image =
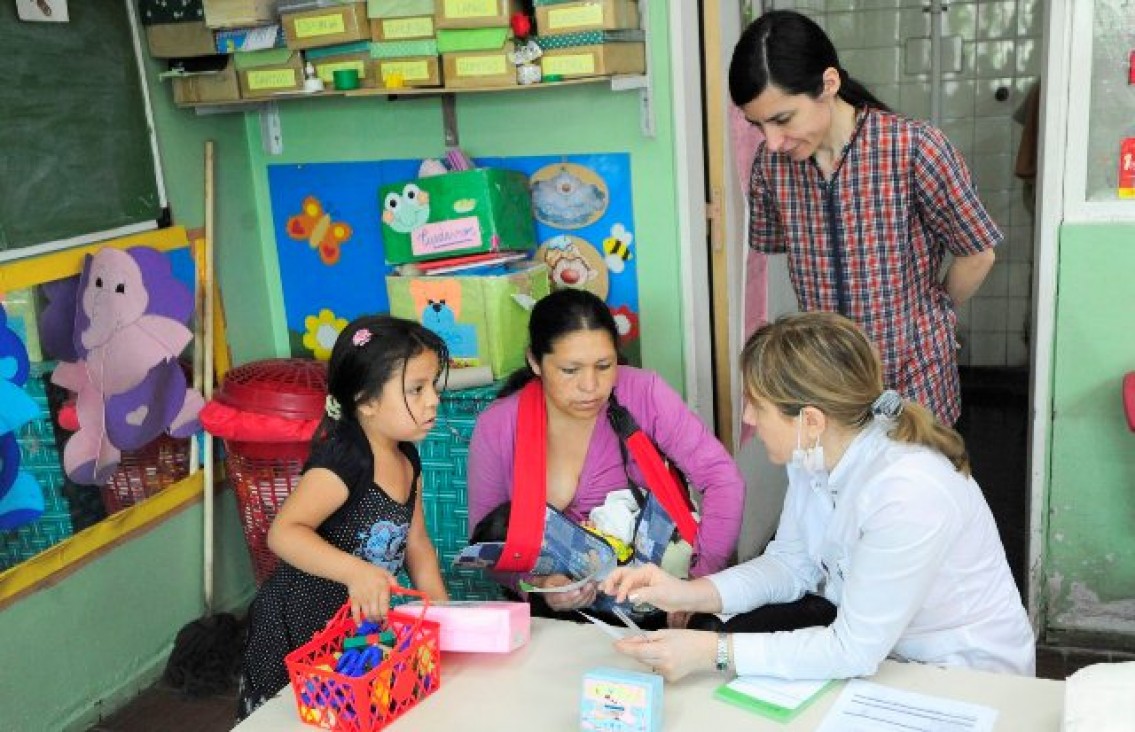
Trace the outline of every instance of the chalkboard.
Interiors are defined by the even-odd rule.
[[[133,0],[70,0],[70,22],[44,23],[19,21],[15,1],[0,1],[0,181],[0,258],[11,258],[17,249],[110,231],[159,219],[161,208],[148,123],[127,3]]]

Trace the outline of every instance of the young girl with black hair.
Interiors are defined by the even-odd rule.
[[[240,684],[239,719],[246,716],[289,683],[283,657],[309,640],[349,600],[355,622],[385,616],[397,574],[405,568],[414,586],[434,601],[448,600],[434,548],[426,532],[421,497],[421,463],[414,443],[423,439],[434,424],[439,404],[439,383],[448,360],[446,345],[437,335],[414,322],[386,316],[368,316],[352,321],[338,336],[330,358],[326,414],[313,439],[311,453],[296,489],[286,500],[268,532],[268,545],[282,560],[258,592],[250,611],[250,628]]]
[[[994,249],[1004,238],[980,202],[964,160],[942,132],[926,122],[893,113],[843,69],[831,40],[813,20],[791,10],[764,13],[744,31],[734,50],[729,72],[730,94],[735,105],[765,135],[754,160],[749,184],[750,247],[767,254],[786,253],[790,277],[801,309],[837,312],[859,323],[881,350],[885,384],[928,407],[945,424],[954,424],[960,413],[960,388],[956,356],[955,309],[975,293],[994,264]],[[954,257],[943,277],[940,273],[946,253]]]

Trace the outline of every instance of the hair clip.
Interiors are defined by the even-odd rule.
[[[340,419],[342,415],[341,405],[336,398],[329,394],[325,397],[325,404],[324,409],[327,416],[336,421]]]
[[[361,347],[369,343],[372,337],[372,334],[370,330],[366,328],[361,328],[354,333],[352,337],[352,343],[357,347]]]
[[[887,389],[882,392],[874,401],[871,406],[872,415],[877,418],[895,419],[902,413],[904,402],[902,398],[895,390]]]

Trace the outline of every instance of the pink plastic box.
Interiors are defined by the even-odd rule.
[[[442,652],[471,652],[508,653],[527,643],[530,635],[530,609],[528,603],[497,601],[453,601],[440,604],[430,604],[425,616],[429,620],[440,623],[440,648]],[[391,611],[392,615],[402,614],[411,617],[420,616],[420,602],[401,605]]]

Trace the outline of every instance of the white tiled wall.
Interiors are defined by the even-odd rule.
[[[1033,218],[1024,203],[1023,184],[1013,173],[1022,128],[1012,117],[1039,75],[1041,60],[1043,0],[948,0],[943,22],[945,75],[943,79],[941,127],[966,158],[983,201],[1006,237],[993,270],[978,294],[959,309],[960,364],[978,366],[1019,366],[1028,364],[1028,315],[1030,310]],[[898,112],[925,119],[930,113],[929,63],[924,41],[930,34],[929,0],[776,0],[770,5],[777,9],[795,8],[815,18],[832,38],[849,73],[861,81]],[[1008,91],[1004,101],[995,98],[999,89]]]

